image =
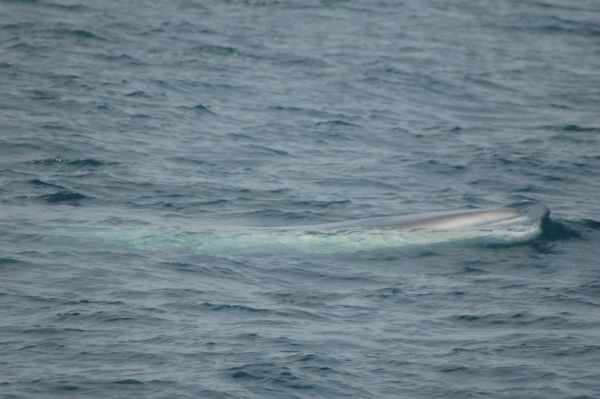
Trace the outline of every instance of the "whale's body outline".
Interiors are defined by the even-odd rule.
[[[360,252],[374,250],[399,249],[451,243],[459,243],[479,245],[510,245],[528,242],[537,238],[543,233],[544,221],[550,212],[542,203],[528,203],[485,209],[466,209],[425,213],[402,216],[379,217],[313,225],[294,225],[265,227],[253,226],[210,225],[182,231],[179,227],[170,231],[163,228],[155,231],[146,231],[133,237],[128,237],[126,241],[138,246],[152,249],[177,247],[212,253],[246,252],[250,253],[302,251],[317,254]]]

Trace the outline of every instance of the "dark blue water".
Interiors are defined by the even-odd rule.
[[[2,0],[0,4],[0,398],[598,398],[600,394],[600,2],[591,0],[461,1],[178,0],[173,2]],[[543,202],[553,212],[538,235],[497,245],[428,236],[330,233],[245,234],[247,226],[295,226],[441,210],[509,205],[524,200]]]

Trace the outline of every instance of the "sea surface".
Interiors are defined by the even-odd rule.
[[[600,397],[600,3],[596,0],[347,0],[190,0],[156,1],[0,0],[0,398],[596,398]],[[390,230],[310,233],[296,226],[435,211],[506,206],[524,201],[542,202],[552,211],[538,235],[496,243]]]

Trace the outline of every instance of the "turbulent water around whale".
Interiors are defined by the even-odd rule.
[[[600,7],[596,1],[427,1],[306,0],[150,1],[0,0],[0,398],[512,398],[594,398],[600,396],[600,207],[600,112]]]

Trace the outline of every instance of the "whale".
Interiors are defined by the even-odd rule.
[[[46,226],[40,234],[45,245],[70,248],[74,245],[95,246],[100,249],[113,246],[158,251],[190,251],[210,255],[228,255],[236,253],[257,254],[283,254],[340,255],[352,253],[368,253],[372,251],[402,251],[440,245],[509,246],[532,242],[544,234],[546,228],[552,228],[552,221],[548,218],[550,211],[542,203],[524,202],[501,207],[459,209],[393,216],[386,216],[303,225],[299,224],[279,226],[250,226],[242,224],[200,224],[194,220],[164,220],[148,216],[144,224],[125,225],[72,223]]]
[[[407,215],[380,217],[303,226],[296,226],[292,229],[306,231],[329,231],[353,229],[413,229],[436,230],[446,230],[503,226],[521,226],[539,223],[548,218],[550,211],[546,206],[538,202],[527,201],[504,207],[467,209],[444,211],[439,211]]]

